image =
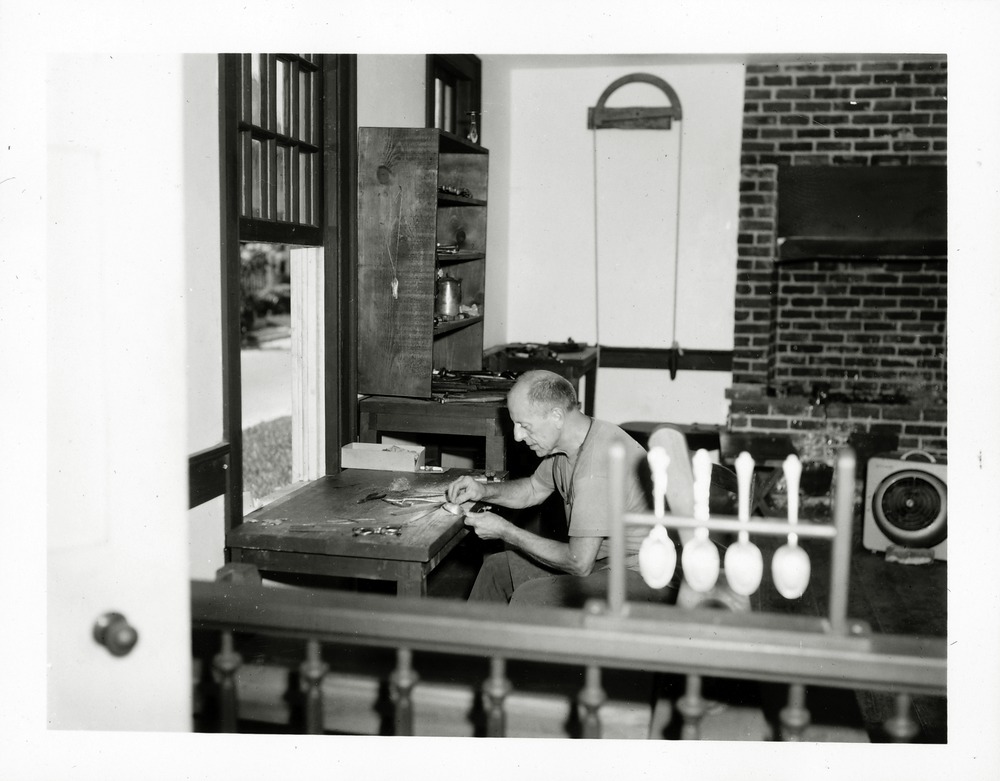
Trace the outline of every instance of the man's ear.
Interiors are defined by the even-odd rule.
[[[565,410],[558,407],[553,407],[550,411],[550,415],[555,423],[560,429],[564,426],[565,420]]]

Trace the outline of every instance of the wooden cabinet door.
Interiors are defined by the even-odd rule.
[[[358,391],[365,394],[429,398],[431,394],[436,241],[439,136],[435,130],[392,128],[361,128],[359,132],[358,208],[359,234],[358,287],[359,348]]]

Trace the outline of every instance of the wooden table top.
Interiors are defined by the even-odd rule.
[[[441,472],[422,473],[348,469],[337,475],[319,478],[245,517],[243,523],[231,530],[225,539],[227,547],[423,562],[429,561],[454,535],[468,533],[463,520],[438,505],[417,502],[406,509],[378,499],[363,501],[369,494],[386,492],[391,499],[409,494],[442,493],[451,481],[471,470],[451,469]],[[398,526],[402,533],[355,536],[355,527],[373,527]]]

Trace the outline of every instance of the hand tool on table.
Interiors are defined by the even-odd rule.
[[[462,504],[450,503],[443,504],[443,509],[452,514],[464,517],[469,514],[477,514],[483,512],[488,511],[493,509],[491,505],[480,502],[474,503],[467,512]]]
[[[321,532],[327,530],[333,526],[364,523],[371,523],[376,521],[376,518],[354,518],[353,519],[339,518],[326,519],[322,521],[297,523],[291,524],[284,530],[290,533],[302,533]]]
[[[402,526],[397,526],[385,525],[387,526],[367,527],[355,527],[353,530],[353,536],[387,535],[401,536]]]
[[[414,504],[431,504],[440,505],[444,504],[444,494],[422,496],[417,495],[395,498],[397,497],[383,497],[382,501],[401,507],[408,507]]]

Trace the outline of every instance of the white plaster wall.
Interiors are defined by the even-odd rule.
[[[510,69],[503,58],[484,56],[482,60],[482,125],[480,142],[490,151],[487,239],[488,248],[484,305],[484,348],[508,342],[510,271],[510,212],[512,200],[509,196],[511,185],[511,120],[512,106]]]
[[[507,159],[492,158],[493,177],[499,165],[507,166],[509,189],[491,193],[490,260],[505,263],[507,301],[503,340],[543,342],[568,338],[614,346],[669,347],[675,337],[682,348],[731,350],[732,344],[744,67],[734,60],[699,57],[564,57],[497,57],[492,72],[484,66],[484,104],[506,75],[508,115],[498,112],[509,128]],[[723,422],[727,408],[724,391],[732,382],[729,373],[683,372],[672,382],[666,370],[599,370],[596,415],[617,422],[642,418],[689,422]],[[613,80],[638,71],[663,77],[679,95],[685,117],[670,131],[590,131],[586,114]],[[629,85],[611,98],[607,105],[665,105],[662,93],[645,85]],[[679,229],[677,328],[673,331],[675,231]],[[679,132],[683,133],[679,223],[676,216]],[[494,133],[501,132],[495,117],[486,119]],[[506,208],[497,209],[497,199],[507,199]],[[599,196],[595,211],[595,169]]]
[[[424,88],[426,76],[426,55],[360,54],[357,59],[358,96],[357,103],[358,127],[425,127],[426,101]]]

